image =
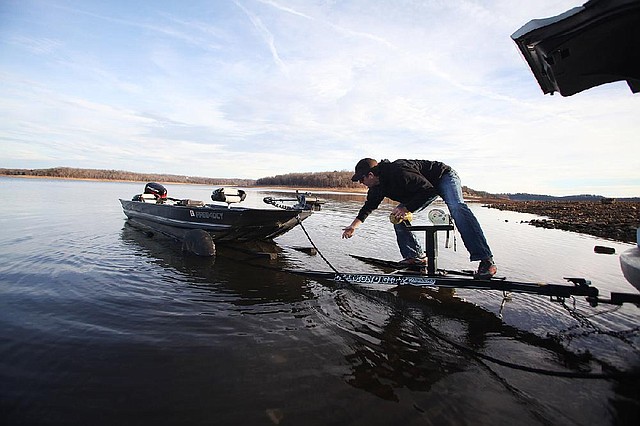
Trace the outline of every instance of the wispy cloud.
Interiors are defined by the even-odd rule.
[[[179,7],[161,2],[111,4],[89,0],[71,9],[64,1],[15,3],[3,31],[0,59],[0,134],[4,166],[59,165],[124,169],[222,177],[258,177],[292,172],[352,169],[359,157],[389,158],[410,157],[442,160],[456,167],[469,187],[495,192],[597,193],[606,188],[609,195],[632,195],[635,169],[638,155],[636,100],[623,83],[606,85],[570,98],[544,96],[509,35],[530,19],[553,16],[581,3],[574,0],[543,0],[514,7],[511,1],[427,0],[314,2],[274,0],[196,1]]]
[[[281,58],[278,52],[273,34],[269,30],[260,18],[256,15],[252,13],[244,6],[240,3],[236,1],[235,3],[247,16],[258,33],[267,45],[275,63],[286,76],[288,74],[288,70],[287,66]]]
[[[13,36],[8,41],[8,43],[20,46],[26,50],[39,55],[51,54],[61,47],[62,43],[58,40],[47,38],[36,38],[25,36]]]

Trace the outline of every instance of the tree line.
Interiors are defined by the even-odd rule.
[[[106,180],[151,182],[178,183],[229,186],[281,186],[293,188],[322,188],[345,189],[364,189],[360,183],[351,181],[352,171],[313,172],[305,173],[291,173],[261,178],[256,180],[250,179],[236,179],[197,177],[168,174],[159,174],[139,173],[117,170],[89,169],[61,167],[42,169],[20,169],[0,168],[0,175],[13,176],[28,176],[73,179]],[[479,191],[463,186],[463,192],[467,196],[489,199],[496,198],[510,198],[506,195],[497,196],[483,191]]]
[[[263,178],[256,180],[256,185],[261,186],[281,186],[292,187],[315,188],[354,189],[361,189],[365,187],[357,182],[352,182],[351,179],[353,172],[349,171],[335,171],[331,172],[299,173],[293,173]],[[465,196],[484,199],[509,198],[504,195],[499,196],[483,191],[477,191],[466,186],[462,186],[462,190]]]
[[[256,180],[256,185],[261,186],[276,186],[297,187],[320,188],[335,188],[339,189],[358,188],[362,187],[359,183],[350,181],[354,172],[342,171],[334,171],[332,172],[292,173],[261,178]]]
[[[257,179],[234,179],[199,177],[168,174],[140,173],[119,170],[89,169],[65,167],[56,167],[43,169],[22,169],[0,168],[0,175],[13,176],[25,176],[73,179],[106,180],[137,181],[154,181],[170,183],[183,183],[242,186],[278,186],[324,188],[355,188],[361,186],[357,183],[351,181],[352,172],[343,171],[307,173],[292,173]]]
[[[57,167],[45,169],[16,169],[0,168],[0,175],[17,176],[49,177],[53,178],[76,179],[103,180],[135,181],[152,182],[179,183],[218,185],[251,186],[255,184],[255,180],[249,179],[231,179],[217,178],[197,177],[168,174],[139,173],[117,170],[88,169],[64,167]]]

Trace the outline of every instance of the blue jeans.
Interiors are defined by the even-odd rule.
[[[479,223],[473,213],[464,201],[460,179],[455,171],[451,170],[443,176],[437,187],[438,193],[446,204],[458,230],[465,246],[470,254],[470,261],[477,261],[492,257],[492,254]],[[402,221],[399,225],[394,225],[398,245],[403,258],[424,257],[424,252],[416,237]],[[434,201],[436,196],[427,200],[417,211],[422,210]]]

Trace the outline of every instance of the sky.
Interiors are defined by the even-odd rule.
[[[510,35],[530,20],[555,16],[584,3],[580,0],[161,0],[1,0],[0,5],[0,168],[46,168],[59,166],[222,178],[258,178],[289,173],[352,170],[359,158],[439,160],[453,166],[466,186],[491,193],[530,193],[554,195],[593,194],[616,197],[640,196],[640,143],[640,94],[633,95],[624,81],[603,85],[569,97],[544,95]]]

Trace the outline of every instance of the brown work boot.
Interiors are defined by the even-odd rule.
[[[477,271],[474,275],[474,279],[489,279],[494,276],[497,272],[497,267],[495,263],[492,258],[481,260]]]

